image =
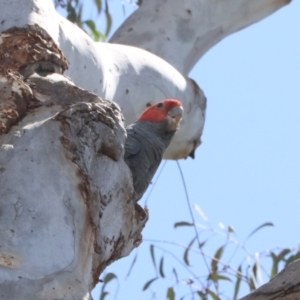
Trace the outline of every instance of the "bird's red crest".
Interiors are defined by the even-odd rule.
[[[146,110],[144,112],[139,119],[139,121],[150,121],[161,122],[166,120],[168,112],[173,108],[177,106],[182,106],[182,104],[179,100],[173,99],[167,99],[162,101],[161,101],[153,105]]]

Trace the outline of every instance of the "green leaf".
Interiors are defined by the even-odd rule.
[[[150,247],[150,252],[153,264],[156,271],[157,271],[156,263],[155,258],[154,247],[155,246],[151,244]]]
[[[197,290],[197,294],[200,296],[201,300],[207,300],[206,294],[202,293],[204,292],[198,291]]]
[[[232,281],[229,277],[217,274],[216,272],[215,274],[211,274],[210,278],[215,282],[217,282],[219,280],[226,280],[232,282]]]
[[[82,3],[79,7],[76,21],[77,25],[81,28],[82,28],[82,20],[81,22],[82,16]]]
[[[95,21],[89,20],[87,20],[82,23],[86,24],[91,30],[92,31],[96,31],[97,29],[96,30],[96,26],[94,22]]]
[[[184,221],[180,221],[182,222],[177,222],[174,224],[174,228],[180,227],[183,226],[195,226],[193,225],[195,224]]]
[[[169,287],[167,293],[167,299],[171,300],[175,300],[175,293],[173,288],[171,287]]]
[[[101,37],[103,40],[103,36],[102,33],[98,31],[94,22],[95,21],[89,20],[85,20],[87,21],[82,22],[88,26],[91,32],[91,36],[92,35],[94,40],[98,42]]]
[[[117,279],[117,276],[113,273],[107,273],[103,281],[104,281],[105,285],[106,284],[113,279]]]
[[[82,23],[85,24],[89,27],[89,28],[93,37],[93,38],[95,41],[99,41],[101,38],[104,42],[106,39],[106,37],[99,31],[98,31],[94,22],[95,21],[89,20],[87,20]]]
[[[198,245],[199,248],[202,248],[205,244],[207,241],[207,240],[203,242]]]
[[[96,31],[97,30],[96,27],[95,22],[91,20],[87,20],[82,23],[86,24],[92,31]]]
[[[179,282],[177,272],[175,268],[173,268],[173,272],[175,276],[176,280],[176,282]]]
[[[273,252],[271,250],[270,255],[273,261],[273,263],[271,271],[271,278],[272,278],[278,274],[278,268],[280,261],[286,262],[284,261],[286,261],[284,257],[291,252],[291,250],[286,248],[287,249],[284,249],[277,255]]]
[[[104,300],[105,298],[109,293],[105,291],[103,292],[102,292],[100,296],[100,300]]]
[[[136,254],[131,264],[128,272],[126,276],[126,279],[129,277],[135,263],[136,263],[138,254],[136,252]]]
[[[105,0],[105,10],[106,20],[107,22],[106,27],[105,36],[108,36],[109,32],[110,32],[112,23],[112,19],[111,15],[109,11],[109,8],[107,0]]]
[[[164,279],[165,276],[163,270],[163,256],[160,261],[159,270],[159,272],[162,278],[163,277]]]
[[[270,222],[267,222],[259,226],[254,230],[250,233],[246,239],[246,241],[253,235],[258,231],[263,228],[265,227],[274,226],[274,224]]]
[[[242,276],[241,278],[242,269],[241,265],[240,265],[237,271],[237,280],[235,286],[233,300],[237,300],[238,295],[240,287]]]
[[[211,270],[212,274],[216,273],[218,269],[218,264],[221,257],[223,253],[224,247],[225,246],[223,246],[219,248],[216,252],[213,259],[212,258],[211,266]]]
[[[95,42],[96,41],[99,41],[100,39],[104,42],[106,42],[106,36],[99,31],[98,32],[98,36],[94,37]]]
[[[220,298],[212,291],[208,289],[207,290],[207,294],[209,294],[213,299],[214,300],[220,300]]]
[[[154,278],[150,280],[144,285],[143,290],[143,291],[147,290],[152,283],[159,278],[157,277]]]
[[[285,256],[291,252],[291,249],[285,248],[287,249],[284,249],[280,252],[278,256],[280,260],[283,260]]]
[[[257,284],[257,264],[255,263],[252,268],[251,276],[250,281],[250,288],[252,292],[254,290],[257,289],[258,285]]]
[[[193,238],[186,249],[184,253],[183,259],[186,264],[186,265],[190,266],[189,260],[188,258],[188,254],[190,249],[192,245],[196,239],[196,238],[197,237]]]
[[[67,19],[74,23],[75,21],[76,23],[77,18],[77,14],[75,10],[71,4],[70,5],[70,1],[67,5],[67,13],[68,11]]]
[[[253,266],[253,268],[252,268],[255,279],[256,281],[257,275],[257,264],[256,262]]]
[[[95,0],[95,3],[97,7],[97,11],[99,15],[102,9],[102,1],[100,0]]]
[[[277,275],[278,271],[278,267],[279,261],[277,256],[272,252],[271,250],[270,255],[273,261],[273,263],[271,271],[271,278],[272,278]]]
[[[286,265],[290,263],[296,261],[294,260],[300,259],[300,252],[295,253],[297,254],[292,255],[288,258],[285,260],[286,264]]]
[[[235,232],[233,228],[234,227],[228,226],[228,232],[230,233],[234,233]]]

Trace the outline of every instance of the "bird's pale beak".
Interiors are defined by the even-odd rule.
[[[171,118],[175,118],[178,123],[181,119],[183,115],[183,107],[181,106],[176,106],[169,110],[168,114]]]
[[[169,125],[168,126],[168,130],[177,130],[178,128],[178,126],[182,118],[184,110],[183,112],[183,106],[176,106],[169,110],[168,115],[168,121]]]

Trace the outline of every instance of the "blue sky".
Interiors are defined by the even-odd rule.
[[[249,239],[246,246],[250,254],[276,248],[298,247],[300,240],[299,234],[300,222],[299,214],[300,208],[300,98],[299,94],[300,80],[300,17],[300,2],[294,0],[291,4],[258,23],[226,38],[209,51],[197,64],[190,74],[204,91],[208,99],[207,117],[201,147],[196,151],[196,160],[188,159],[179,162],[184,174],[191,203],[199,206],[210,221],[204,221],[198,213],[193,210],[197,223],[222,231],[218,223],[233,227],[239,240],[244,241],[250,232],[258,226],[266,222],[273,222],[275,227],[265,227]],[[181,178],[176,162],[168,161],[164,166],[159,178],[155,178],[155,185],[148,199],[148,206],[150,210],[150,219],[143,233],[145,242],[128,257],[124,258],[107,268],[107,272],[113,272],[119,276],[119,285],[114,280],[106,287],[112,294],[105,299],[131,300],[136,299],[166,299],[166,288],[175,284],[172,269],[177,264],[167,252],[156,249],[157,260],[163,255],[166,279],[154,283],[149,291],[142,292],[142,287],[146,281],[156,276],[150,255],[149,247],[153,240],[160,241],[156,244],[181,258],[184,250],[178,245],[187,245],[194,235],[191,227],[174,229],[173,224],[179,221],[191,221]],[[124,19],[122,1],[110,1],[114,31]],[[204,250],[209,255],[213,255],[217,248],[224,243],[225,239],[218,235],[213,235]],[[190,259],[196,274],[207,274],[201,254],[193,254]],[[235,267],[248,255],[242,250],[238,250],[231,262]],[[224,285],[225,295],[221,299],[228,299],[232,297],[233,286]],[[175,290],[181,295],[188,293],[189,288],[184,282]],[[136,253],[137,261],[128,279],[124,280]],[[224,256],[225,263],[234,252],[234,246],[229,246]],[[190,276],[184,268],[178,267],[178,271],[184,279]],[[125,6],[126,16],[133,10],[126,2]],[[201,233],[200,238],[208,238],[211,234],[206,231]],[[248,292],[247,288],[243,287],[240,296]],[[167,244],[167,241],[176,242],[174,246]],[[98,298],[97,288],[94,293],[94,299]],[[267,276],[263,275],[263,281],[267,282]],[[148,189],[144,199],[150,194]],[[271,267],[267,261],[266,266]]]

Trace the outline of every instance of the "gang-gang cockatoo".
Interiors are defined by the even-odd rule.
[[[135,204],[140,200],[148,187],[153,177],[161,162],[164,152],[169,145],[174,135],[178,128],[183,115],[183,108],[181,103],[179,100],[171,99],[166,99],[149,107],[140,117],[136,122],[126,128],[127,134],[127,138],[125,142],[125,153],[124,158],[131,171],[132,175],[134,191],[133,199]],[[138,204],[135,208],[139,208]]]

